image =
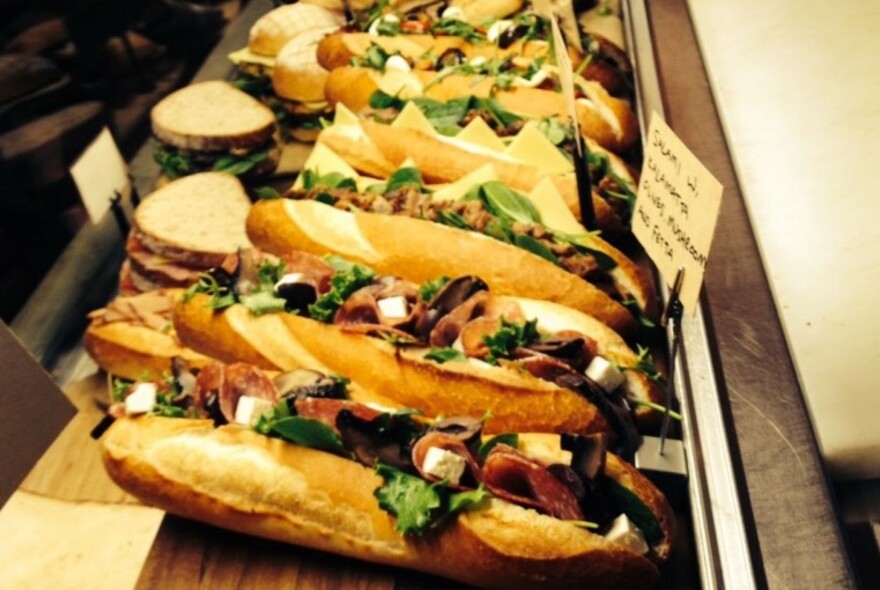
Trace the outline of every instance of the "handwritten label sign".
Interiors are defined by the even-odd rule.
[[[672,285],[680,268],[685,271],[679,297],[686,310],[693,313],[696,307],[719,211],[723,187],[701,163],[657,114],[653,112],[648,132],[644,163],[640,179],[632,224],[633,232],[659,269],[667,284]]]
[[[111,206],[112,200],[117,192],[124,198],[129,198],[131,187],[126,164],[109,130],[105,127],[94,141],[87,147],[70,169],[71,175],[77,187],[79,194],[92,222],[97,224]]]

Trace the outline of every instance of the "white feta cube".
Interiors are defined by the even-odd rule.
[[[489,42],[496,43],[504,31],[512,24],[512,20],[506,20],[502,19],[497,21],[490,26],[486,33]]]
[[[142,414],[150,412],[156,404],[158,391],[156,383],[138,383],[132,390],[125,399],[125,410],[127,415]]]
[[[258,421],[260,417],[269,414],[272,410],[273,404],[270,400],[248,396],[241,396],[236,407],[234,422],[247,426],[253,426]]]
[[[622,385],[625,380],[624,374],[608,360],[600,356],[595,356],[585,371],[585,375],[595,382],[607,392],[612,392]]]
[[[274,288],[276,293],[284,285],[290,284],[294,284],[298,283],[302,281],[303,273],[289,273],[284,275],[275,283]]]
[[[466,464],[466,460],[462,457],[452,452],[436,447],[430,447],[427,452],[422,468],[425,473],[432,475],[438,478],[446,480],[451,484],[458,484],[464,472]]]
[[[458,20],[465,21],[465,15],[463,11],[460,7],[454,6],[450,6],[444,10],[441,14],[441,18],[454,20]]]
[[[641,555],[645,554],[649,551],[649,547],[644,538],[642,531],[631,522],[625,514],[622,514],[614,520],[610,529],[604,537],[609,541],[621,545]]]
[[[400,71],[406,73],[411,71],[411,67],[407,61],[403,56],[399,55],[391,55],[386,61],[385,66],[386,70],[395,70]]]
[[[390,319],[405,319],[408,315],[408,304],[406,298],[403,296],[396,296],[378,300],[377,304],[379,309],[383,316]]]

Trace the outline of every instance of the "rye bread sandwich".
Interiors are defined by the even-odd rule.
[[[190,285],[202,272],[219,264],[230,254],[250,244],[245,232],[245,223],[250,207],[250,201],[240,181],[230,174],[215,172],[206,172],[189,176],[169,183],[147,197],[135,211],[131,230],[126,243],[127,258],[120,274],[120,294],[127,295],[168,287],[184,287]]]
[[[187,86],[168,95],[152,109],[151,118],[153,134],[159,143],[154,157],[166,176],[173,179],[203,171],[219,171],[241,176],[261,176],[273,172],[277,166],[280,153],[278,127],[273,112],[254,98],[223,81],[208,81]]]

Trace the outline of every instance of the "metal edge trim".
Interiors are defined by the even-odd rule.
[[[738,485],[728,442],[730,435],[719,400],[719,392],[701,300],[699,308],[692,318],[685,317],[681,327],[681,352],[676,360],[674,372],[678,377],[674,385],[683,415],[683,438],[688,469],[688,487],[702,588],[756,588],[751,552],[738,493]],[[653,39],[645,0],[626,0],[622,5],[627,43],[636,74],[636,94],[643,139],[647,131],[648,116],[653,110],[665,119],[665,111],[654,53]],[[661,293],[664,301],[668,300],[670,290],[661,282]],[[723,555],[719,543],[723,539]],[[672,332],[666,335],[671,343]]]

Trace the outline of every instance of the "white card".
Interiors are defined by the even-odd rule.
[[[97,224],[108,211],[117,192],[125,199],[129,198],[131,191],[131,185],[126,164],[109,130],[105,127],[97,137],[83,152],[69,170],[76,185],[82,201],[93,224]]]

